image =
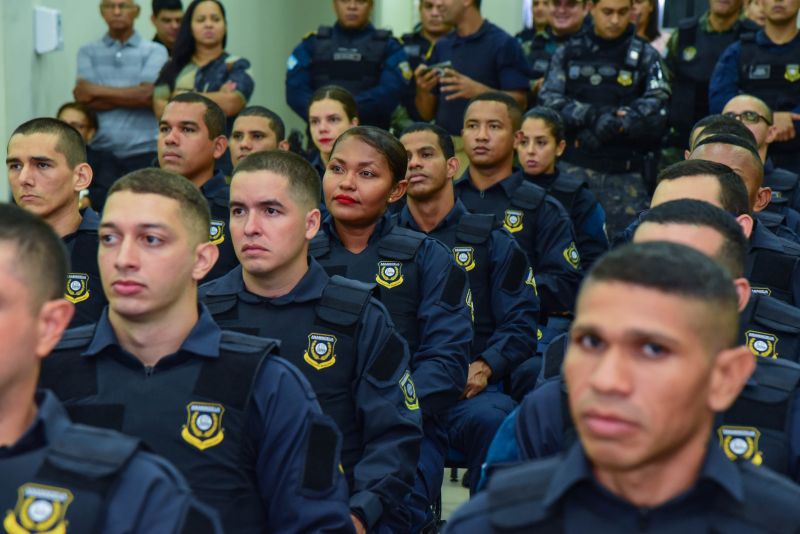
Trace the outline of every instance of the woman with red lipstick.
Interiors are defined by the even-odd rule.
[[[313,93],[308,110],[308,123],[312,141],[317,151],[310,162],[319,173],[322,179],[329,160],[332,148],[338,136],[351,127],[359,124],[356,102],[352,94],[344,88],[333,85],[328,85],[320,88]]]
[[[515,140],[517,155],[523,173],[526,179],[546,189],[548,193],[560,201],[570,215],[574,225],[582,264],[587,269],[603,254],[610,248],[605,231],[605,214],[602,207],[588,187],[585,177],[563,173],[557,166],[557,160],[564,152],[566,145],[564,138],[564,126],[558,113],[546,107],[536,107],[525,113],[522,126]]]
[[[414,490],[406,502],[413,532],[420,531],[432,517],[430,506],[439,495],[447,446],[447,435],[444,423],[448,411],[459,399],[466,385],[469,350],[473,334],[470,310],[467,304],[468,288],[466,274],[456,263],[449,249],[440,242],[422,233],[398,226],[395,220],[386,210],[405,194],[408,159],[404,146],[388,132],[371,126],[355,126],[341,134],[333,145],[323,180],[323,195],[329,211],[308,250],[331,276],[336,274],[375,285],[374,293],[388,310],[398,330],[407,339],[411,353],[411,370],[423,416],[424,433]]]
[[[222,108],[228,118],[228,131],[230,131],[233,119],[244,108],[254,89],[254,82],[249,73],[250,63],[247,59],[229,55],[225,50],[227,39],[227,24],[224,6],[217,0],[194,0],[186,10],[173,51],[171,60],[164,65],[157,80],[153,98],[153,107],[156,118],[160,117],[169,97],[180,92],[192,91],[201,93],[215,102]]]

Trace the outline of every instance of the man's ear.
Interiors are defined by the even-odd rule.
[[[735,218],[742,229],[742,230],[746,238],[750,239],[755,224],[753,218],[748,214],[742,214]]]
[[[446,174],[448,178],[453,179],[456,177],[460,166],[460,163],[456,157],[452,157],[447,160],[446,164],[447,174]]]
[[[737,293],[738,305],[738,309],[741,313],[748,303],[751,296],[751,287],[748,280],[743,277],[734,279],[734,285]]]
[[[81,163],[73,169],[73,190],[77,192],[88,189],[92,181],[93,173],[91,166],[86,163]]]
[[[64,331],[73,317],[75,309],[74,305],[63,298],[46,301],[39,312],[38,319],[37,337],[36,346],[36,355],[40,358],[46,357],[52,350],[60,340]]]
[[[745,345],[721,351],[714,360],[712,366],[708,396],[708,407],[715,412],[722,412],[728,409],[736,399],[754,370],[756,365],[755,357]]]
[[[760,187],[757,193],[755,205],[753,209],[754,212],[758,212],[762,211],[767,208],[771,200],[772,192],[771,187]]]
[[[777,136],[777,127],[773,124],[768,127],[767,134],[765,141],[765,144],[768,145],[774,142]]]
[[[389,200],[388,198],[389,203],[393,203],[401,199],[407,190],[408,181],[404,179],[396,183],[392,189],[390,193]]]
[[[305,237],[307,241],[312,240],[318,232],[320,227],[321,221],[321,213],[318,208],[314,208],[307,213],[305,219]]]
[[[287,140],[283,140],[278,143],[278,149],[282,151],[289,151],[290,147],[289,143]]]
[[[219,251],[218,246],[210,242],[204,242],[196,246],[195,253],[195,262],[192,271],[192,276],[195,281],[200,281],[208,274],[216,263],[219,257]]]
[[[228,146],[228,140],[223,134],[214,139],[213,147],[213,151],[214,159],[218,159],[223,156]]]

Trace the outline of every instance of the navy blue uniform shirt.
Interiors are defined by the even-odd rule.
[[[514,38],[497,26],[485,19],[480,28],[473,34],[463,37],[452,31],[437,41],[426,64],[431,65],[450,60],[454,70],[494,89],[505,91],[528,91],[530,83],[529,68],[521,46]],[[438,93],[435,122],[444,128],[452,135],[461,135],[464,114],[469,99],[445,100],[445,93]]]
[[[298,368],[315,388],[322,410],[337,422],[344,437],[342,463],[351,488],[350,507],[372,528],[383,514],[391,514],[411,489],[422,435],[419,406],[410,406],[400,383],[407,379],[409,356],[406,343],[397,333],[386,309],[373,297],[367,301],[351,334],[354,344],[342,335],[351,328],[325,326],[316,314],[307,313],[309,306],[319,306],[331,279],[317,261],[310,257],[308,271],[289,293],[275,298],[263,298],[248,291],[244,284],[241,265],[223,277],[202,286],[200,300],[206,302],[223,328],[235,330],[257,330],[257,335],[281,340],[281,355]],[[333,341],[333,365],[317,368],[307,361],[303,351],[311,351],[310,340],[312,336]],[[237,318],[227,318],[225,313],[216,314],[210,300],[226,296],[234,296]],[[385,376],[374,377],[379,358],[396,362]],[[342,387],[334,388],[331,382],[343,383],[351,400],[342,402]],[[399,354],[386,354],[388,347]],[[345,347],[354,348],[352,354]]]
[[[535,274],[543,314],[564,313],[572,310],[582,276],[579,256],[569,254],[575,248],[576,238],[570,216],[557,200],[548,195],[535,211],[536,221],[527,221],[523,216],[521,228],[513,234],[528,257]],[[456,195],[470,212],[494,214],[501,221],[506,220],[507,213],[516,192],[524,180],[522,173],[515,173],[483,191],[477,189],[471,180],[468,169],[455,183]]]
[[[122,469],[105,502],[97,508],[101,515],[98,532],[106,534],[117,534],[179,533],[184,532],[188,514],[201,514],[204,519],[203,524],[213,528],[212,532],[222,532],[215,513],[195,501],[184,478],[171,464],[160,457],[143,451],[137,451]],[[4,477],[10,477],[16,469],[36,471],[36,466],[30,465],[30,460],[51,447],[72,425],[64,408],[52,392],[45,390],[37,392],[36,399],[38,409],[35,419],[25,432],[13,445],[0,447],[0,465],[4,466]],[[5,510],[14,510],[18,495],[15,487],[14,491],[0,493],[0,505]],[[66,508],[66,517],[69,522],[70,508],[77,509],[80,503],[70,502]],[[82,458],[88,465],[96,459]],[[105,483],[100,480],[96,490]],[[12,521],[8,515],[5,521]],[[75,490],[80,488],[64,488]]]
[[[511,292],[505,287],[506,279],[513,267],[515,251],[525,257],[523,252],[510,234],[502,228],[495,228],[490,234],[488,242],[489,265],[472,267],[483,269],[490,283],[487,294],[488,302],[478,302],[473,298],[473,307],[487,306],[494,321],[494,330],[480,352],[472,355],[472,360],[482,358],[492,368],[492,381],[495,382],[505,377],[521,363],[535,354],[539,302],[531,269],[526,260],[523,269],[519,270],[518,283]],[[457,199],[455,205],[440,224],[427,235],[438,239],[451,249],[457,244],[452,238],[456,238],[455,233],[447,230],[455,226],[468,211]],[[408,207],[404,207],[398,217],[398,224],[421,232]],[[470,285],[475,296],[475,284]]]

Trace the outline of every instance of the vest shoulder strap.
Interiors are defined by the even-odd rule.
[[[96,324],[89,324],[66,330],[58,344],[54,350],[62,350],[82,348],[88,347],[94,335]]]
[[[790,291],[792,286],[791,280],[795,273],[800,258],[789,254],[765,249],[755,251],[752,266],[750,278],[757,283],[762,283],[767,281],[776,288],[786,291]]]
[[[753,314],[753,319],[757,322],[778,331],[794,334],[800,333],[800,309],[775,298],[760,296],[754,296],[750,298],[756,298],[756,305]]]
[[[568,213],[571,213],[577,194],[587,183],[584,179],[574,176],[566,174],[560,174],[558,178],[550,188],[549,193],[558,200],[566,209]]]
[[[800,180],[800,176],[793,172],[783,169],[775,169],[769,177],[769,184],[772,189],[776,189],[783,191],[793,190],[797,187]]]
[[[377,29],[373,34],[372,39],[378,41],[387,41],[392,35],[391,31],[384,29]]]
[[[48,450],[43,468],[48,470],[49,480],[56,473],[60,473],[64,480],[72,481],[89,479],[94,480],[104,479],[120,472],[140,447],[140,440],[110,430],[77,424],[68,426],[56,439]],[[79,485],[66,483],[67,487]]]
[[[552,340],[545,350],[543,357],[542,370],[544,379],[548,379],[560,374],[566,351],[567,334],[561,334]]]
[[[274,339],[249,335],[233,331],[223,330],[220,345],[220,350],[250,355],[255,354],[276,353],[280,343]]]
[[[494,531],[503,533],[530,532],[533,525],[537,525],[536,532],[550,532],[550,529],[542,530],[539,524],[548,519],[551,514],[541,503],[549,485],[563,459],[559,456],[531,462],[511,469],[497,472],[490,480],[488,492],[491,523]]]
[[[796,390],[800,381],[800,364],[791,361],[778,358],[774,359],[766,358],[758,358],[757,365],[753,377],[759,385],[778,391],[788,397],[791,394]]]
[[[374,285],[364,283],[334,275],[324,289],[319,303],[316,309],[317,316],[326,322],[342,326],[353,326],[361,315],[371,296],[371,291]]]
[[[222,341],[220,349],[220,358],[204,358],[193,392],[196,395],[212,399],[228,407],[241,411],[247,406],[256,377],[264,359],[268,357],[268,352],[251,347],[251,350],[240,350],[243,344],[242,337],[252,338],[249,342],[253,345],[269,346],[277,348],[279,342],[275,340],[223,331],[223,337],[230,341]],[[233,336],[239,339],[233,344],[237,350],[227,350],[228,345]],[[273,349],[272,353],[277,355],[277,350]]]
[[[480,214],[466,213],[460,219],[456,231],[456,236],[458,240],[472,244],[481,244],[486,242],[489,238],[493,229],[498,225],[495,216],[491,214]]]
[[[330,237],[323,231],[319,231],[309,244],[309,252],[313,257],[318,258],[323,257],[330,252]]]
[[[333,29],[331,26],[320,25],[316,33],[317,39],[327,39],[331,38]]]
[[[234,294],[228,294],[224,295],[207,295],[202,298],[203,302],[208,309],[212,316],[215,316],[229,311],[236,307],[238,300],[237,296]]]
[[[525,181],[515,190],[511,202],[512,205],[519,208],[533,210],[539,207],[544,200],[546,195],[545,189],[535,184]]]
[[[395,224],[388,234],[381,238],[378,244],[378,253],[383,257],[399,260],[409,260],[413,258],[426,236],[419,232],[396,225]]]

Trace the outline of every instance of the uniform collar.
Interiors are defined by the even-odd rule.
[[[774,163],[770,157],[767,157],[765,162],[764,163],[764,172],[765,176],[770,174],[775,171],[775,167]]]
[[[599,486],[592,473],[590,464],[580,443],[576,442],[569,450],[557,470],[547,489],[543,503],[545,507],[549,508],[564,498],[569,490],[580,483],[590,481]],[[725,457],[714,439],[710,439],[705,458],[698,477],[690,491],[696,487],[702,480],[714,483],[736,500],[740,502],[744,502],[744,493],[741,475],[737,466]],[[604,492],[610,493],[603,487]],[[612,495],[616,500],[620,498]]]
[[[365,27],[355,30],[343,28],[337,21],[333,27],[335,31],[340,32],[346,35],[354,36],[358,36],[375,31],[375,27],[369,22]]]
[[[782,252],[784,251],[784,247],[779,237],[770,231],[766,226],[762,224],[754,217],[753,219],[754,223],[749,249],[757,248]]]
[[[389,233],[389,232],[396,223],[392,220],[392,215],[387,211],[379,218],[373,231],[368,241],[369,244]],[[332,215],[328,214],[323,221],[321,230],[327,234],[331,240],[334,240],[341,245],[341,241],[336,230]]]
[[[484,18],[483,22],[477,31],[471,34],[464,36],[459,36],[455,30],[451,31],[448,35],[451,35],[456,42],[468,42],[480,39],[483,36],[490,31],[490,29],[494,26],[488,19]]]
[[[135,47],[139,45],[142,39],[138,32],[135,30],[129,39],[123,43],[114,39],[107,33],[103,36],[102,40],[105,45],[110,47],[117,43],[124,47],[127,46]]]
[[[97,231],[99,227],[100,221],[100,217],[97,212],[90,208],[86,208],[81,212],[82,220],[78,228],[77,232],[88,231]]]
[[[215,169],[215,172],[211,179],[201,186],[201,191],[206,198],[212,198],[224,190],[229,186],[221,170]]]
[[[523,175],[521,171],[511,171],[513,173],[483,191],[488,191],[497,187],[501,187],[507,196],[511,197],[513,194],[522,183],[523,179]],[[463,190],[469,187],[476,191],[481,192],[474,184],[471,178],[470,170],[468,167],[459,179],[454,184],[457,190],[459,189]]]
[[[70,425],[70,421],[65,410],[54,394],[48,390],[37,390],[35,397],[35,401],[38,407],[37,413],[34,420],[19,439],[12,446],[0,447],[0,458],[10,457],[36,449],[53,442],[60,433]]]
[[[455,225],[459,222],[462,216],[469,212],[460,200],[456,197],[455,204],[444,218],[429,234]],[[420,232],[425,233],[420,228],[410,212],[407,204],[402,210],[398,216],[398,225]]]
[[[187,353],[202,357],[218,358],[221,339],[221,330],[203,304],[199,304],[199,318],[187,337],[176,353]],[[112,326],[108,318],[108,308],[107,305],[96,325],[93,338],[87,349],[83,352],[81,356],[96,356],[109,347],[115,347],[122,350]]]
[[[322,267],[313,257],[308,256],[309,268],[305,274],[289,293],[280,297],[272,298],[261,297],[247,290],[244,284],[241,264],[222,277],[213,282],[212,288],[207,292],[208,296],[236,295],[243,301],[254,304],[266,302],[276,305],[283,305],[297,302],[298,303],[311,301],[319,299],[330,278]]]

